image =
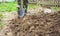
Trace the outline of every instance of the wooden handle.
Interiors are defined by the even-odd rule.
[[[21,8],[23,8],[23,0],[21,0]]]

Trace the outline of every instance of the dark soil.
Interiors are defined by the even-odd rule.
[[[42,12],[41,12],[37,15],[27,15],[23,18],[18,18],[18,17],[14,19],[12,19],[8,26],[10,27],[8,28],[12,31],[10,32],[14,34],[11,35],[16,36],[60,36],[60,12],[59,12],[52,14],[45,14]],[[7,33],[4,34],[7,36]]]

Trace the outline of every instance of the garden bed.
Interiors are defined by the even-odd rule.
[[[42,12],[38,12],[38,16],[37,14],[30,15],[27,15],[23,18],[19,18],[16,16],[17,17],[11,20],[10,21],[7,26],[6,30],[3,31],[6,31],[2,34],[5,36],[60,36],[60,12],[56,12],[53,14],[48,13],[50,14],[46,14]]]

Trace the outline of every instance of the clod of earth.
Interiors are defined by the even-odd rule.
[[[59,12],[52,14],[48,13],[50,14],[45,14],[42,12],[41,12],[37,15],[28,15],[23,18],[19,19],[20,18],[16,18],[12,20],[11,21],[9,25],[9,29],[11,30],[12,36],[60,36],[60,12]],[[6,36],[8,36],[7,34]]]

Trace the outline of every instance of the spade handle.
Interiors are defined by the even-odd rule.
[[[23,0],[21,0],[21,8],[23,8]]]

